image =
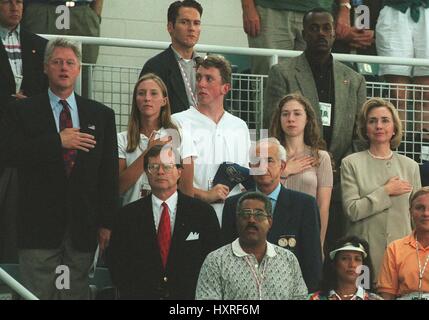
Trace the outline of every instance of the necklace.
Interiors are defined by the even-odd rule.
[[[387,160],[392,158],[393,156],[393,151],[390,150],[390,151],[389,155],[385,156],[377,156],[373,154],[369,151],[369,148],[367,151],[370,156],[375,159],[383,160]]]
[[[333,289],[333,293],[340,299],[338,300],[344,300],[341,298],[353,298],[356,294],[357,290],[355,293],[349,294],[341,294],[339,293],[334,290]]]
[[[421,291],[423,276],[429,260],[429,254],[427,254],[423,268],[421,268],[421,264],[418,252],[419,251],[418,246],[417,233],[415,237],[416,241],[416,251],[418,263],[419,273],[419,280],[418,289],[419,297],[421,300],[422,294],[422,289]]]

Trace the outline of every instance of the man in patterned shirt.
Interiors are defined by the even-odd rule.
[[[236,215],[239,238],[230,244],[224,246],[208,255],[204,262],[200,272],[196,292],[196,300],[287,300],[304,298],[307,293],[307,289],[296,257],[289,251],[267,242],[267,234],[272,224],[272,207],[270,199],[260,192],[248,192],[238,200]]]

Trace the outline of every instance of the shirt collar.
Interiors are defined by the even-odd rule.
[[[355,294],[352,298],[351,300],[364,300],[365,298],[365,289],[364,291],[363,287],[359,286]],[[342,300],[340,296],[337,294],[335,290],[331,290],[329,293],[329,297],[336,296],[341,300]]]
[[[416,243],[417,243],[415,236],[415,232],[414,230],[411,234],[406,237],[404,242],[405,244],[410,246],[416,249],[417,247]],[[429,247],[423,248],[423,246],[419,243],[418,247],[419,249],[424,251],[429,250]]]
[[[238,257],[244,257],[250,255],[243,250],[239,242],[239,238],[237,238],[237,239],[233,241],[232,246],[233,253]],[[267,244],[267,248],[265,256],[267,256],[271,258],[277,255],[277,254],[275,251],[273,244],[267,241],[266,244]]]
[[[62,106],[59,102],[59,101],[64,99],[62,99],[54,94],[50,88],[48,90],[48,94],[50,102],[51,102],[51,106],[53,106],[53,108],[62,108]],[[68,101],[67,102],[69,106],[69,107],[72,111],[76,111],[77,105],[76,98],[74,92],[72,92],[72,94],[64,100]]]
[[[279,183],[277,187],[269,194],[266,196],[272,200],[277,201],[277,200],[279,196],[279,194],[281,190],[281,184]],[[261,192],[257,187],[256,190],[256,191]]]
[[[164,201],[167,205],[171,214],[175,209],[177,205],[178,195],[177,191],[171,195],[166,201],[162,200],[157,197],[152,193],[152,200],[155,205],[157,208],[161,207],[161,206]]]
[[[172,45],[170,46],[174,54],[177,61],[179,61],[183,59],[184,60],[181,56],[177,50],[176,51]],[[195,51],[193,51],[191,59],[192,61],[196,56],[196,55]]]
[[[14,30],[10,30],[1,26],[0,27],[0,36],[3,41],[5,40],[7,36],[10,32],[15,33],[18,39],[19,39],[20,35],[20,25],[18,25]]]
[[[321,65],[314,60],[312,60],[308,52],[305,52],[305,56],[311,69],[314,71],[320,72],[325,72],[329,70],[331,70],[333,63],[333,59],[332,52],[329,57],[325,64]]]

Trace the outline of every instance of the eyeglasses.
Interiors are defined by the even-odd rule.
[[[262,165],[265,165],[272,166],[276,164],[276,159],[272,158],[274,157],[263,158],[258,157],[251,159],[251,160],[249,164],[250,167],[258,167]]]
[[[63,66],[65,63],[68,67],[72,68],[76,66],[77,64],[78,63],[74,60],[68,59],[69,60],[58,59],[54,59],[50,61],[50,64],[57,67],[59,66]]]
[[[267,214],[266,211],[259,209],[242,209],[238,211],[238,216],[243,219],[248,219],[252,216],[258,221],[262,221],[269,217],[271,217],[271,215]]]
[[[159,172],[161,165],[164,172],[167,173],[171,172],[176,165],[174,164],[159,164],[155,163],[153,164],[148,164],[147,169],[148,167],[148,172],[152,174],[157,173]]]

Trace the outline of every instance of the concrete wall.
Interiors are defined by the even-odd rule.
[[[167,21],[167,9],[172,0],[105,0],[102,15],[101,36],[125,39],[136,39],[160,41],[171,41],[166,29]],[[241,0],[198,0],[203,7],[202,30],[199,43],[230,46],[247,47],[247,38],[242,27]],[[153,50],[128,49],[109,47],[101,47],[98,64],[122,66],[142,66],[146,60],[158,52]]]

